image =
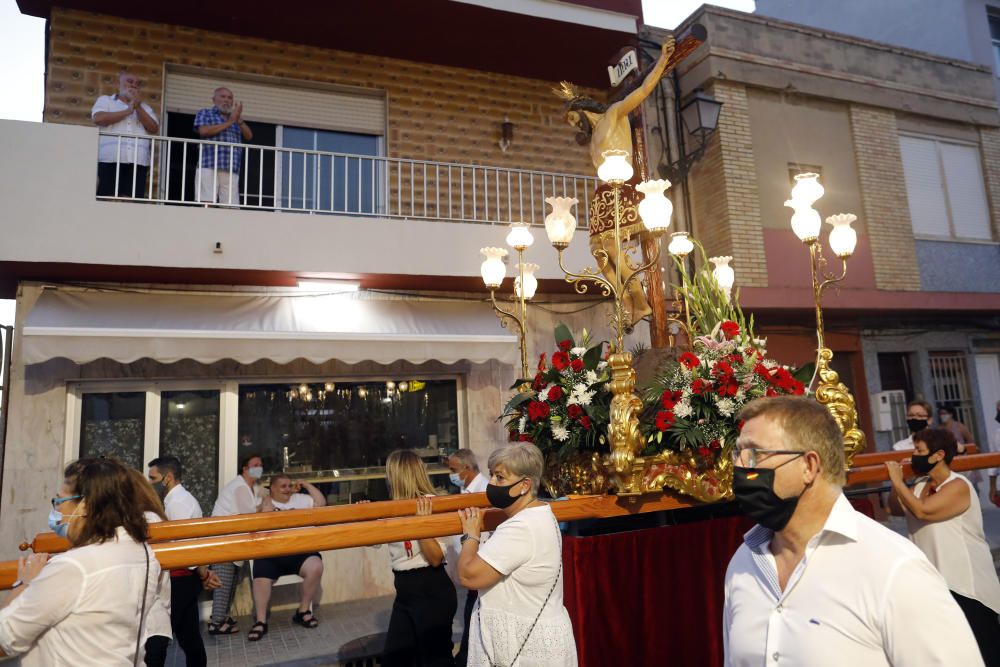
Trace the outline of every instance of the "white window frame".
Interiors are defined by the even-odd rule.
[[[982,161],[982,146],[977,142],[908,131],[899,131],[899,138],[906,137],[930,141],[934,143],[940,177],[944,190],[944,206],[947,213],[947,235],[914,234],[914,239],[944,242],[953,242],[994,245],[998,244],[992,224],[992,213],[990,209],[985,177]],[[954,216],[951,206],[946,174],[940,148],[941,144],[949,144],[974,148],[978,156],[979,174],[985,198],[987,227],[991,235],[991,239],[978,239],[957,236],[955,231]],[[906,184],[904,173],[904,187],[910,187]]]

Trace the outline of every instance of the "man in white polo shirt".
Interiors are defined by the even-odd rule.
[[[803,397],[773,397],[751,402],[740,415],[744,423],[734,451],[734,493],[742,511],[759,523],[747,533],[726,572],[723,636],[726,667],[793,665],[825,666],[984,665],[973,634],[943,579],[919,549],[908,540],[853,509],[841,489],[846,480],[842,433],[825,406]]]
[[[489,482],[488,478],[481,473],[474,453],[469,449],[459,449],[448,457],[447,462],[450,472],[449,476],[451,483],[460,488],[462,494],[485,492]],[[468,589],[463,612],[464,628],[459,651],[455,657],[456,667],[464,667],[467,663],[467,656],[471,615],[478,597],[477,591]],[[460,546],[458,546],[453,554],[449,550],[448,561],[457,565]],[[487,532],[480,536],[483,542],[488,536]]]
[[[150,162],[151,140],[119,136],[102,136],[99,141],[97,196],[111,197],[147,197],[146,184]],[[151,106],[143,101],[140,77],[124,70],[119,77],[119,89],[116,94],[99,97],[92,108],[91,117],[94,122],[103,132],[144,137],[159,134],[158,120]]]

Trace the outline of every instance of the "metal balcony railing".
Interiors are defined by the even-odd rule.
[[[114,141],[113,194],[98,199],[139,201],[166,204],[214,206],[276,211],[494,224],[520,221],[541,225],[549,210],[544,199],[553,196],[577,197],[576,215],[581,226],[586,226],[590,201],[599,182],[595,177],[551,172],[285,148],[162,137],[139,137],[101,132],[102,141]],[[145,177],[131,166],[137,154],[141,163],[148,155],[149,169]]]

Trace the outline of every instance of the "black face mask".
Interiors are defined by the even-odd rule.
[[[914,472],[920,475],[927,475],[935,467],[936,463],[929,462],[930,455],[932,454],[922,455],[915,454],[911,456],[911,466]]]
[[[1000,422],[1000,410],[998,410],[996,414],[995,419],[999,424]]]
[[[927,419],[907,419],[906,422],[910,433],[912,434],[929,427],[929,423]]]
[[[739,507],[742,512],[761,525],[775,532],[782,530],[793,515],[800,497],[781,498],[775,494],[773,489],[775,469],[765,468],[746,468],[736,467],[734,471],[733,490]]]
[[[486,491],[487,498],[491,505],[499,509],[504,509],[509,507],[517,501],[521,496],[512,496],[508,493],[511,488],[528,478],[524,478],[508,486],[504,486],[488,484]]]
[[[160,481],[152,483],[152,487],[162,502],[164,500],[167,493],[167,490],[165,481],[161,479]]]

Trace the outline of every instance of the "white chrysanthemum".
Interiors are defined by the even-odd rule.
[[[587,370],[585,376],[585,381],[588,386],[595,384],[598,380],[598,376],[595,371]]]
[[[684,401],[682,400],[675,405],[674,410],[675,417],[684,418],[690,417],[693,413],[692,407],[688,401]]]
[[[527,424],[528,418],[527,414],[523,414],[518,423],[518,433],[524,433]]]
[[[716,401],[716,406],[720,414],[725,417],[729,417],[734,414],[736,407],[735,402],[729,398],[723,398]]]
[[[570,354],[582,358],[587,351],[585,347],[575,347],[570,350]]]
[[[571,396],[568,403],[586,406],[590,405],[592,401],[595,392],[587,390],[587,385],[580,383],[575,385]]]
[[[543,401],[547,400],[547,395],[549,390],[552,385],[546,385],[537,393],[538,400]]]
[[[570,435],[568,429],[564,426],[557,424],[553,424],[551,428],[554,439],[561,442],[568,440]]]

